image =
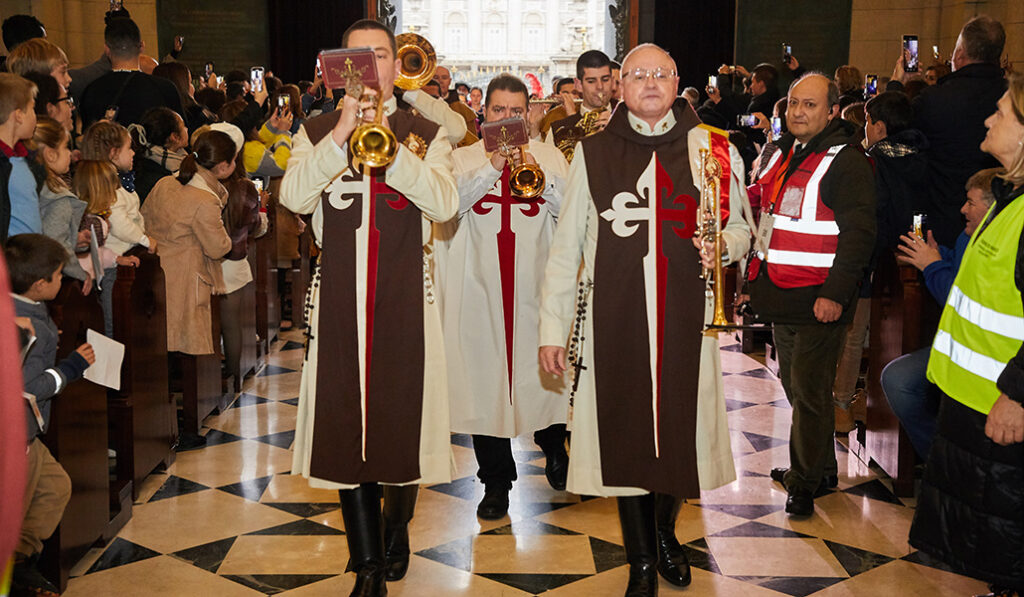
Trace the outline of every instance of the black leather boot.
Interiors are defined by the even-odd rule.
[[[385,567],[383,531],[380,502],[380,487],[375,483],[364,483],[354,490],[339,490],[340,500],[350,557],[346,572],[353,569],[357,574],[356,583],[349,597],[381,597],[386,595]]]
[[[617,498],[618,509],[627,559],[630,569],[629,579],[625,597],[656,597],[658,588],[657,566],[658,562],[658,545],[655,521],[655,505],[654,495],[649,494],[641,496]]]
[[[675,525],[683,500],[670,495],[657,493],[655,497],[655,516],[659,558],[657,568],[660,575],[671,584],[678,586],[688,586],[691,581],[691,574],[687,556],[684,549],[679,543],[675,535]]]
[[[383,486],[384,543],[385,549],[386,581],[397,581],[404,577],[408,569],[410,553],[408,525],[413,516],[418,493],[419,485],[409,485],[405,486]]]

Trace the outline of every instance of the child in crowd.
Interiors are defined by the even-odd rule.
[[[22,76],[33,72],[51,75],[65,90],[69,89],[72,80],[68,71],[69,61],[64,51],[58,46],[42,38],[35,38],[18,45],[8,56],[7,64],[9,72]]]
[[[82,230],[81,223],[88,205],[72,192],[64,178],[70,169],[71,153],[69,146],[70,136],[67,130],[57,121],[41,115],[38,119],[33,140],[36,153],[36,161],[46,168],[46,179],[39,192],[39,203],[43,234],[58,241],[70,255],[88,251],[90,236],[89,230]],[[81,266],[78,259],[70,259],[64,269],[64,274],[83,282],[82,292],[87,295],[92,285],[92,278]]]
[[[67,474],[39,438],[47,429],[53,399],[70,383],[80,378],[94,360],[93,349],[88,343],[81,345],[65,359],[55,364],[58,345],[58,329],[48,313],[45,301],[54,299],[61,287],[62,269],[69,256],[59,242],[40,234],[20,234],[9,238],[4,249],[4,255],[8,265],[16,315],[30,319],[35,335],[35,342],[31,345],[22,365],[28,442],[28,478],[20,537],[15,556],[15,568],[12,588],[14,594],[37,594],[43,591],[58,592],[38,571],[35,563],[43,547],[43,541],[53,533],[61,519],[71,493],[71,482]]]
[[[109,225],[109,233],[106,239],[106,247],[120,257],[136,245],[147,247],[151,253],[156,251],[156,241],[146,234],[144,220],[139,210],[140,201],[135,189],[132,167],[134,154],[130,136],[126,128],[115,122],[101,120],[96,122],[86,130],[82,140],[82,160],[102,161],[112,165],[120,179],[117,185],[115,199],[108,205],[106,218]],[[116,266],[103,271],[101,282],[101,295],[105,316],[112,313],[112,289],[116,279]],[[113,332],[111,319],[106,319],[106,334],[111,337]],[[89,169],[94,174],[102,173],[100,169]],[[79,192],[80,198],[86,198]]]
[[[122,199],[117,192],[121,189],[116,169],[110,162],[97,160],[83,160],[76,168],[73,184],[73,192],[87,205],[81,226],[95,238],[99,249],[99,264],[103,271],[96,272],[90,252],[79,255],[79,262],[83,269],[95,279],[100,281],[100,297],[104,315],[105,333],[108,337],[113,337],[113,316],[112,295],[113,285],[116,279],[116,269],[118,265],[136,266],[140,263],[137,257],[122,255],[110,248],[111,232],[111,217],[115,204]]]
[[[32,138],[36,123],[34,108],[36,89],[33,84],[20,76],[8,73],[0,73],[0,244],[9,236],[21,233],[41,233],[41,220],[39,210],[36,173],[33,169],[33,161],[28,159],[28,151],[22,141]]]

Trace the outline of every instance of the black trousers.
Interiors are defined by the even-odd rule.
[[[473,435],[473,445],[479,468],[477,475],[487,488],[510,490],[517,477],[516,464],[512,454],[511,439],[480,435]],[[568,434],[565,424],[555,424],[534,433],[534,440],[547,456],[564,448]]]
[[[795,325],[775,324],[773,335],[778,352],[781,382],[793,410],[789,444],[790,466],[785,478],[785,486],[789,489],[816,490],[824,476],[838,473],[834,445],[834,405],[832,391],[839,357],[845,336],[846,326],[838,324],[813,324]]]

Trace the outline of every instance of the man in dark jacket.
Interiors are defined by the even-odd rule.
[[[749,267],[751,303],[762,320],[773,322],[782,384],[794,411],[790,436],[790,469],[773,469],[772,478],[783,483],[788,493],[786,512],[796,516],[812,515],[815,491],[837,485],[837,468],[833,445],[834,414],[832,388],[846,327],[853,318],[855,297],[874,248],[875,234],[875,192],[871,168],[865,157],[850,144],[857,133],[855,126],[839,118],[838,87],[825,75],[808,74],[791,85],[786,119],[790,131],[779,140],[779,150],[757,182],[749,188],[752,202],[761,205],[756,257]]]
[[[999,64],[1005,42],[1005,31],[999,22],[987,16],[979,16],[967,22],[961,30],[952,57],[953,72],[921,92],[914,101],[915,118],[913,126],[926,136],[930,146],[925,153],[929,163],[929,181],[925,211],[928,215],[928,222],[938,243],[951,248],[965,225],[959,212],[964,187],[968,178],[977,171],[999,165],[992,157],[981,151],[980,145],[986,134],[984,122],[996,109],[996,103],[1006,89],[1006,82]]]
[[[140,71],[140,56],[142,49],[141,35],[138,26],[129,18],[115,18],[110,20],[105,29],[104,36],[105,50],[111,61],[112,71],[99,77],[87,86],[81,96],[80,112],[83,123],[83,130],[96,121],[108,116],[108,112],[113,111],[113,119],[125,126],[139,122],[144,112],[153,107],[165,106],[185,117],[178,91],[169,80],[153,76]]]

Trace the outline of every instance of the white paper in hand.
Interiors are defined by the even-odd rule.
[[[95,355],[95,361],[85,372],[84,376],[87,380],[119,391],[121,383],[121,370],[125,348],[123,344],[109,338],[89,328],[86,340],[92,347]]]

